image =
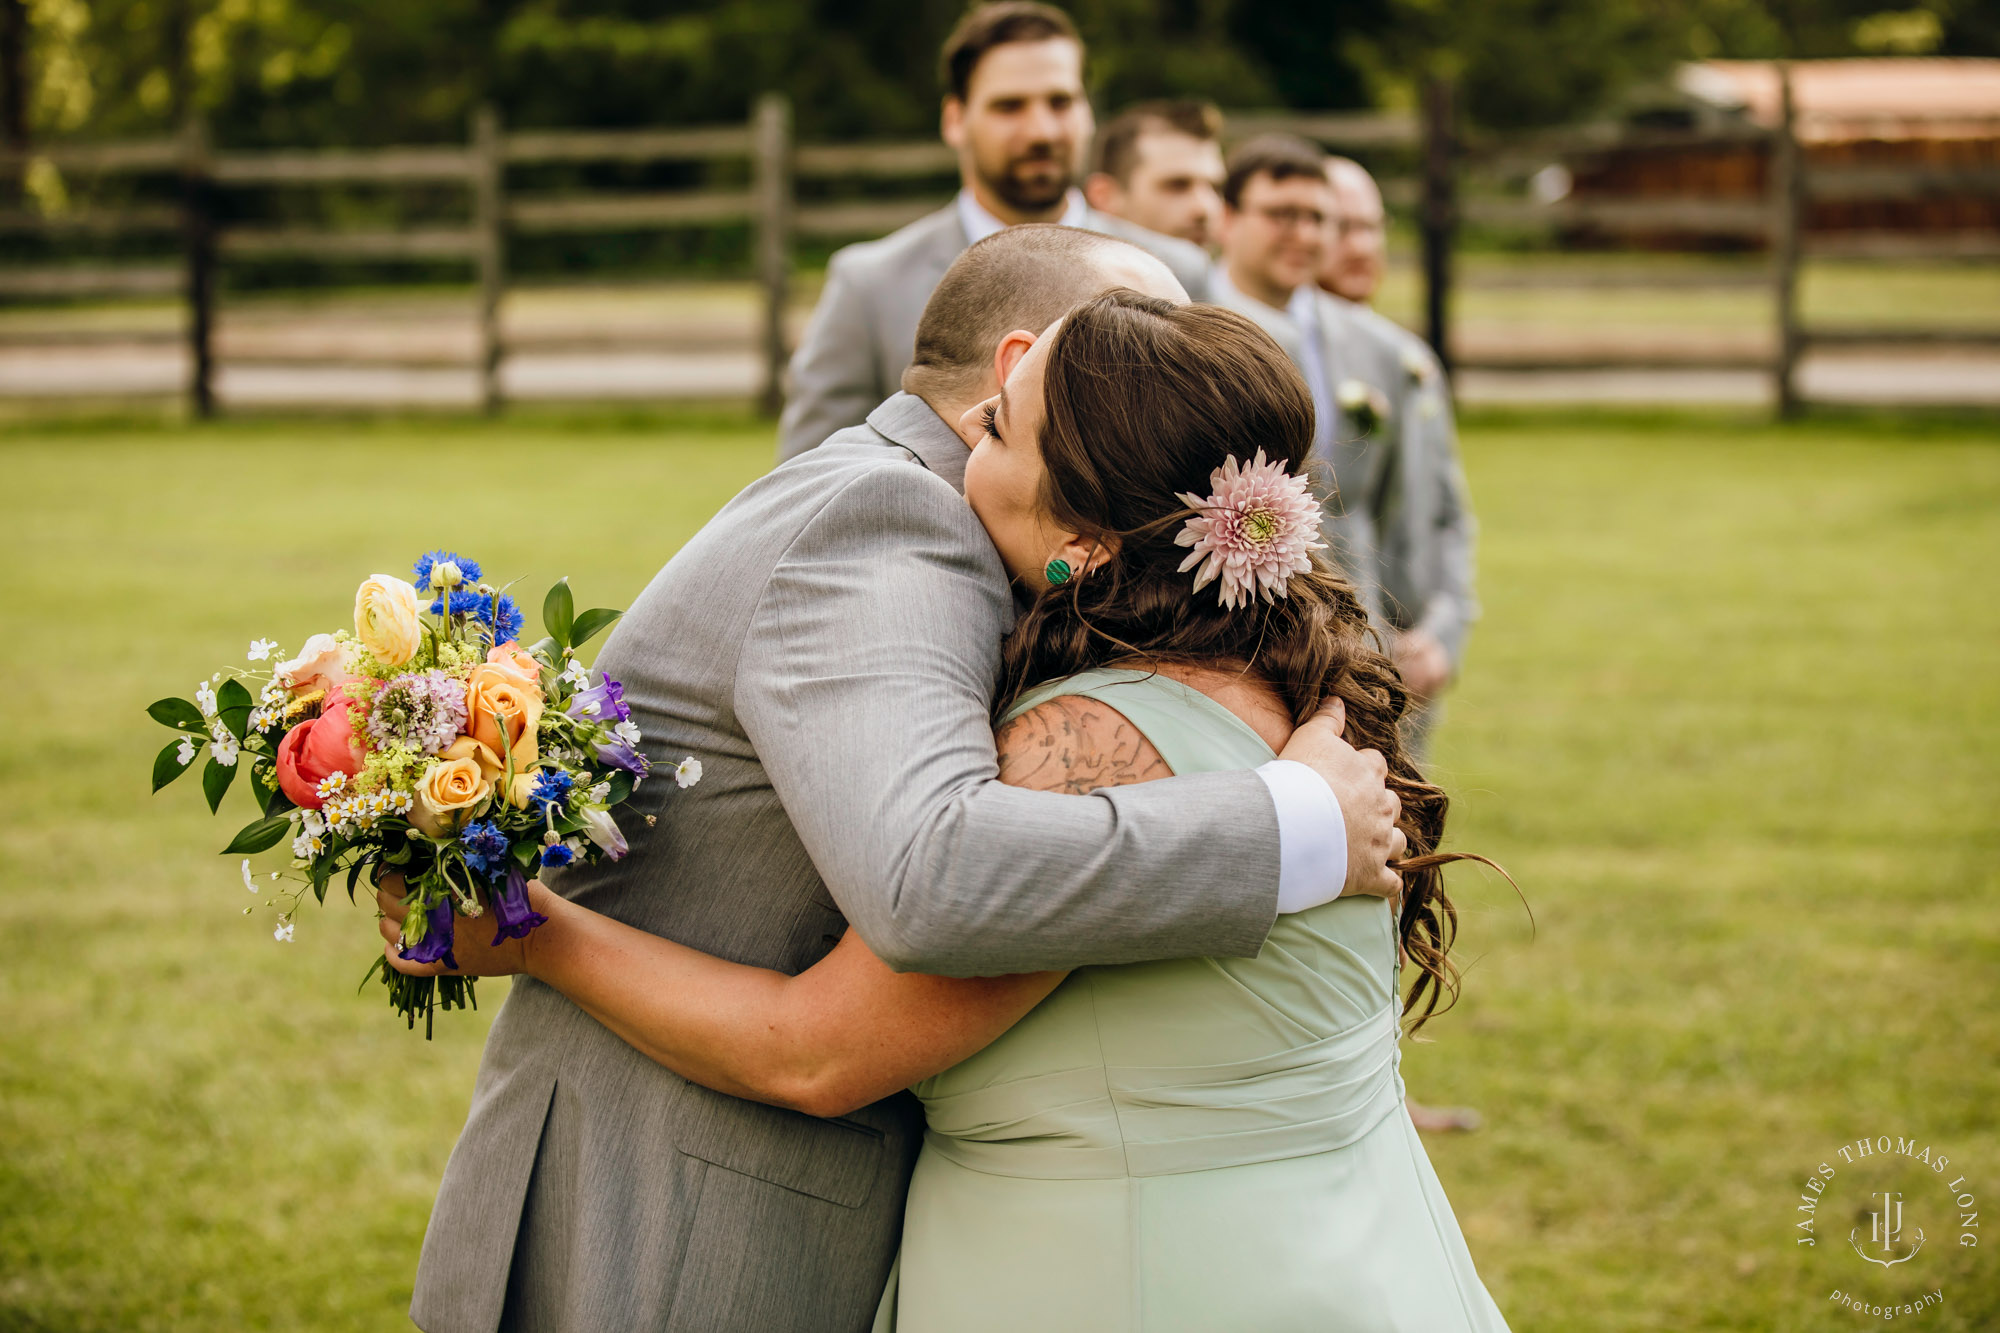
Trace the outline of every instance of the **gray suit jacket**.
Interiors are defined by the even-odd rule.
[[[644,783],[621,819],[633,847],[623,862],[560,874],[556,886],[574,900],[644,929],[736,961],[797,974],[824,956],[849,922],[892,966],[952,974],[993,974],[1162,957],[1255,954],[1274,919],[1279,871],[1277,820],[1267,788],[1254,773],[1202,774],[1069,798],[999,785],[989,714],[1000,640],[1015,615],[1009,584],[992,546],[959,492],[967,448],[922,400],[898,394],[857,427],[750,485],[676,555],[632,605],[598,663],[621,682],[655,763],[700,757],[706,776],[686,791],[661,774]],[[896,1247],[922,1116],[906,1094],[825,1121],[708,1091],[647,1060],[546,985],[519,977],[490,1032],[466,1127],[449,1161],[426,1238],[410,1313],[424,1330],[487,1332],[508,1328],[836,1333],[867,1329]]]
[[[1371,310],[1353,306],[1364,325],[1399,349],[1402,371],[1400,393],[1391,397],[1403,419],[1399,450],[1381,492],[1376,526],[1379,540],[1379,576],[1385,617],[1397,629],[1421,628],[1438,638],[1456,671],[1478,608],[1473,581],[1473,550],[1476,527],[1457,450],[1454,416],[1448,384],[1433,351],[1421,337]]]
[[[877,240],[846,246],[831,258],[822,295],[789,367],[788,400],[780,422],[778,457],[782,462],[810,450],[838,431],[860,424],[875,405],[896,392],[914,351],[914,335],[923,310],[939,279],[969,243],[954,203]],[[1207,299],[1208,260],[1199,248],[1091,210],[1086,227],[1135,243],[1164,260],[1196,301]]]

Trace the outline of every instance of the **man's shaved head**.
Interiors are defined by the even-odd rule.
[[[936,405],[985,395],[999,341],[1015,330],[1041,331],[1078,304],[1113,288],[1126,287],[1163,298],[1185,302],[1187,294],[1165,264],[1139,247],[1099,233],[1051,224],[1028,224],[1009,227],[969,247],[938,282],[917,327],[912,364],[902,373],[902,388]]]

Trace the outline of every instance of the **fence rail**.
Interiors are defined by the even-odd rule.
[[[935,141],[794,145],[787,102],[775,95],[762,98],[747,123],[671,129],[504,131],[490,108],[476,114],[465,144],[329,150],[212,151],[198,123],[179,136],[0,153],[0,172],[17,173],[40,161],[77,176],[171,175],[180,181],[179,207],[150,203],[49,214],[0,210],[0,236],[109,237],[179,234],[183,260],[0,269],[0,298],[186,294],[191,400],[200,413],[211,411],[217,267],[279,261],[465,262],[474,273],[478,315],[474,350],[426,363],[474,366],[487,409],[500,406],[499,367],[510,349],[500,331],[508,236],[647,231],[722,224],[748,224],[761,296],[762,406],[777,411],[786,356],[785,308],[795,240],[883,234],[941,205],[957,172],[954,153]],[[1772,296],[1773,350],[1768,356],[1651,348],[1635,356],[1488,352],[1468,366],[1514,370],[1764,368],[1783,412],[1797,410],[1797,361],[1807,347],[2000,345],[2000,328],[1805,328],[1797,315],[1797,271],[1803,256],[2000,258],[2000,237],[1979,233],[1912,236],[1886,233],[1805,234],[1802,213],[1808,202],[2000,194],[2000,167],[1806,165],[1793,132],[1788,77],[1783,88],[1784,122],[1774,131],[1746,125],[1715,131],[1572,129],[1493,140],[1459,133],[1449,84],[1427,84],[1419,113],[1230,113],[1232,138],[1281,129],[1341,151],[1407,150],[1417,171],[1381,182],[1392,205],[1415,210],[1423,235],[1428,334],[1449,366],[1455,237],[1463,225],[1726,235],[1770,248],[1762,268],[1718,267],[1702,273],[1627,270],[1473,278],[1469,286],[1768,288]],[[1548,164],[1615,150],[1687,147],[1740,149],[1743,144],[1770,145],[1773,169],[1766,198],[1571,197],[1551,203],[1494,193]],[[465,222],[377,231],[224,223],[220,193],[351,184],[458,187],[467,193]],[[669,190],[509,190],[509,169],[554,165],[744,163],[745,184]],[[797,183],[863,183],[876,193],[862,199],[795,199]],[[583,335],[552,344],[579,349],[606,343]],[[549,347],[551,340],[522,338],[517,346]],[[911,192],[878,196],[898,182]]]

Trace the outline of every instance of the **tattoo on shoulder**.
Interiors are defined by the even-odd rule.
[[[998,738],[1000,779],[1010,785],[1065,794],[1085,794],[1100,787],[1133,784],[1173,775],[1153,744],[1122,714],[1094,700],[1075,696],[1062,696],[1042,704],[1003,728]]]

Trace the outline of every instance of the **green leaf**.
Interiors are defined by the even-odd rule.
[[[183,742],[177,740],[168,744],[157,757],[153,767],[152,790],[156,792],[180,777],[192,764],[192,758],[186,765],[179,762],[178,753]]]
[[[272,815],[259,819],[241,829],[221,855],[248,855],[264,851],[282,841],[290,830],[289,815]]]
[[[386,954],[377,956],[365,974],[356,992],[357,997],[363,992],[378,973],[386,969]]]
[[[609,806],[620,804],[629,798],[633,790],[633,778],[630,773],[620,770],[611,775],[609,779],[610,790],[605,803]]]
[[[163,698],[150,705],[147,710],[150,717],[164,725],[174,729],[191,731],[199,734],[206,734],[207,728],[205,720],[197,707],[187,700],[178,698]]]
[[[217,691],[218,715],[228,729],[241,741],[246,737],[248,715],[254,704],[248,690],[240,681],[232,679],[224,682]]]
[[[537,844],[529,842],[521,842],[513,845],[510,850],[513,858],[523,870],[529,869],[536,861],[539,849]]]
[[[546,632],[555,640],[558,648],[570,646],[574,614],[573,599],[566,577],[552,587],[546,596],[543,609],[543,619]]]
[[[580,647],[619,619],[624,612],[618,610],[599,608],[587,611],[577,618],[574,623],[572,647]]]
[[[276,777],[275,763],[263,762],[253,768],[253,789],[261,792],[260,802],[265,815],[275,815],[294,808],[295,804],[284,792]]]
[[[203,790],[212,813],[217,812],[221,800],[235,778],[237,771],[237,766],[224,766],[211,757],[204,771],[202,781]]]

